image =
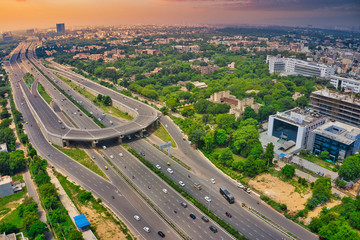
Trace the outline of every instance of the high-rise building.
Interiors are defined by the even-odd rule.
[[[3,41],[12,41],[13,40],[13,36],[11,32],[4,32],[2,35]]]
[[[282,75],[300,75],[308,77],[312,77],[314,76],[324,78],[328,78],[335,73],[335,68],[331,66],[327,66],[323,64],[314,63],[296,59],[292,58],[282,58],[274,56],[270,56],[268,55],[266,60],[269,65],[269,73],[278,73]]]
[[[65,24],[63,23],[58,23],[60,24],[56,24],[57,33],[65,33]]]
[[[310,107],[324,115],[329,116],[332,120],[336,120],[342,122],[354,125],[360,127],[360,99],[354,96],[335,91],[332,91],[328,89],[319,90],[314,92],[310,95]]]

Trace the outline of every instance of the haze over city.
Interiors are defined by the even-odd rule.
[[[360,2],[356,0],[319,0],[315,1],[305,0],[292,1],[284,0],[258,0],[254,1],[238,0],[138,0],[105,0],[101,1],[93,0],[64,0],[60,1],[48,0],[2,0],[0,11],[0,31],[10,31],[29,28],[43,28],[54,27],[54,22],[65,22],[69,27],[73,26],[137,24],[217,24],[238,25],[243,24],[258,25],[263,24],[268,25],[301,26],[308,26],[324,28],[335,28],[339,29],[346,28],[358,29],[360,20]]]

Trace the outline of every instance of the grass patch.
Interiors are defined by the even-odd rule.
[[[17,209],[16,209],[10,213],[1,220],[2,223],[10,223],[14,224],[17,228],[22,228],[23,222],[22,216],[21,218],[19,215],[19,213]],[[19,203],[18,205],[20,205]]]
[[[55,147],[62,152],[78,162],[105,179],[109,180],[105,174],[104,173],[92,159],[87,155],[85,151],[76,147],[74,148],[64,148],[53,144],[54,148]]]
[[[5,208],[7,204],[11,202],[20,200],[26,193],[28,191],[22,191],[24,192],[19,192],[11,195],[0,198],[0,209],[3,209],[4,206]]]
[[[28,87],[30,90],[31,88],[31,86],[34,81],[34,76],[30,73],[26,73],[23,78],[23,79]]]
[[[98,107],[105,111],[107,113],[124,119],[131,120],[133,119],[133,117],[129,115],[129,114],[118,109],[113,106],[107,106],[105,105],[101,102],[97,101],[97,96],[94,95],[90,93],[78,85],[74,83],[69,79],[58,74],[55,74],[57,77],[67,84],[72,88],[91,101]]]
[[[335,164],[321,159],[311,154],[311,155],[306,156],[302,155],[298,156],[302,158],[303,158],[316,164],[329,170],[334,171],[336,169],[336,165]]]
[[[94,209],[98,215],[97,222],[109,221],[119,226],[120,230],[126,237],[126,239],[133,239],[131,233],[127,227],[124,223],[114,218],[110,211],[101,204],[101,199],[96,199],[90,194],[86,190],[82,190],[79,186],[71,182],[64,176],[57,172],[55,174],[65,191],[76,207],[80,211],[81,207],[86,207]],[[101,239],[96,232],[97,226],[96,224],[92,223],[92,229],[97,238]],[[86,198],[83,196],[87,196]]]
[[[155,128],[152,129],[152,133],[159,138],[165,142],[167,142],[171,141],[171,146],[175,148],[177,146],[175,142],[168,132],[162,124],[158,124]]]
[[[16,181],[21,180],[19,181],[24,182],[24,179],[22,174],[18,174],[14,176],[12,176],[12,180]]]
[[[39,94],[43,97],[45,101],[49,104],[52,100],[51,96],[46,92],[43,86],[39,83],[38,84],[38,88]]]

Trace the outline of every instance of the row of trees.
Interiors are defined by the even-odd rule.
[[[69,217],[67,212],[58,197],[57,189],[56,189],[55,185],[50,182],[50,178],[46,171],[47,161],[42,159],[36,155],[34,155],[29,167],[30,171],[31,171],[39,190],[40,195],[45,208],[47,210],[49,218],[49,223],[53,228],[57,234],[58,239],[64,239],[79,240],[83,239],[82,234],[77,230]]]

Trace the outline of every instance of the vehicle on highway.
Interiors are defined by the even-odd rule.
[[[145,227],[143,228],[145,232],[150,233],[150,231],[151,231],[149,227]]]
[[[157,164],[156,167],[159,171],[161,168],[161,166]]]
[[[209,225],[209,229],[214,233],[216,233],[218,231],[217,228],[211,225],[210,227]]]
[[[195,215],[191,213],[189,216],[193,219],[196,219],[196,216]]]
[[[184,206],[182,207],[187,208],[187,204],[185,202],[181,202],[181,206]]]
[[[158,231],[158,235],[162,237],[163,239],[165,236],[165,235],[162,231]]]
[[[194,185],[193,185],[196,189],[201,190],[201,185],[199,183],[195,182],[194,181]]]
[[[210,179],[211,183],[215,184],[216,182],[215,183],[215,178],[212,178]]]
[[[183,187],[185,186],[184,182],[183,181],[179,181],[179,185]]]
[[[119,153],[119,156],[122,157],[123,157],[123,153]]]
[[[229,193],[227,189],[223,187],[220,187],[220,193],[230,204],[234,203],[234,197],[233,195]]]
[[[167,189],[164,188],[162,191],[167,194],[168,193]]]
[[[107,147],[104,145],[102,147],[105,151]]]
[[[201,219],[205,222],[209,222],[209,220],[206,216],[202,216]]]
[[[110,158],[113,159],[114,159],[114,155],[110,155]]]
[[[230,218],[232,217],[231,213],[229,212],[225,212],[226,216]]]
[[[171,175],[173,172],[174,171],[170,168],[168,168],[167,170]]]
[[[138,215],[134,215],[134,219],[138,221],[140,221],[140,217]]]
[[[108,170],[108,168],[109,167],[105,166],[105,170]]]
[[[244,187],[240,182],[239,184],[238,182],[237,187],[243,189]]]
[[[251,189],[248,187],[244,187],[244,191],[248,192],[246,193],[251,193]]]
[[[208,202],[211,202],[211,198],[209,196],[205,196],[205,200]]]

